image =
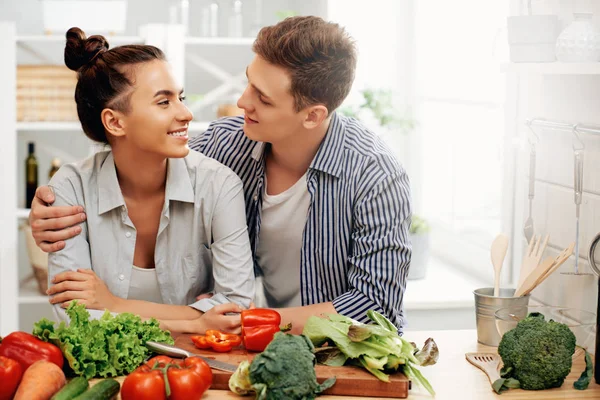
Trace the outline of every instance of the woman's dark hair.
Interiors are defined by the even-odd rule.
[[[130,89],[134,82],[133,65],[158,60],[165,60],[165,55],[160,49],[149,45],[128,45],[116,47],[109,50],[109,45],[106,39],[100,35],[94,35],[87,38],[85,34],[81,29],[75,27],[68,30],[66,34],[66,45],[64,53],[65,64],[70,69],[78,72],[78,80],[75,91],[75,98],[79,120],[85,133],[89,138],[97,142],[108,143],[104,127],[101,118],[102,109],[109,108],[124,112],[129,111]]]

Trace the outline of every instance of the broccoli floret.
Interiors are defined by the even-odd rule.
[[[544,316],[538,313],[532,313],[526,318],[519,322],[516,328],[504,334],[498,348],[498,352],[503,360],[505,370],[509,370],[509,376],[518,380],[522,389],[531,390],[537,390],[560,387],[571,370],[572,362],[572,356],[575,350],[576,338],[567,325],[553,321],[545,321]]]
[[[257,399],[271,400],[290,399],[288,400],[314,399],[318,394],[332,386],[335,382],[335,378],[331,378],[320,384],[317,381],[314,367],[316,363],[312,342],[305,335],[294,335],[278,332],[263,353],[256,356],[249,365],[245,360],[230,379],[229,384],[231,390],[239,394],[244,394],[255,390]]]
[[[513,355],[519,354],[513,350],[520,341],[521,337],[524,333],[541,329],[546,323],[542,314],[538,313],[532,313],[527,317],[520,321],[517,325],[518,329],[512,329],[504,334],[498,348],[498,352],[503,361],[505,369],[514,368]]]

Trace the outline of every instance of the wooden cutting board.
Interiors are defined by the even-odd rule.
[[[411,383],[405,375],[401,373],[390,375],[390,383],[382,382],[362,368],[348,366],[338,367],[332,367],[318,364],[315,368],[318,382],[320,383],[332,376],[336,376],[336,383],[323,394],[380,397],[407,398]],[[219,353],[207,350],[202,350],[195,347],[192,342],[189,335],[184,334],[176,338],[175,345],[188,351],[221,361],[237,365],[244,360],[251,360],[256,353],[248,352],[242,347],[234,349],[227,353]],[[213,370],[213,382],[211,389],[229,390],[228,383],[231,373],[217,370]]]

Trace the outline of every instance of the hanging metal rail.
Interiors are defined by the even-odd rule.
[[[600,135],[600,127],[580,124],[573,124],[561,122],[542,119],[528,119],[524,122],[529,126],[534,126],[552,129],[563,130],[567,131],[597,135]]]

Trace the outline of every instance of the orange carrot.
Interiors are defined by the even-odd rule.
[[[14,400],[48,400],[66,384],[66,379],[64,373],[56,364],[44,360],[40,360],[31,365],[24,373],[20,384],[15,395]]]

